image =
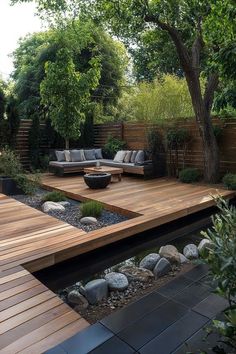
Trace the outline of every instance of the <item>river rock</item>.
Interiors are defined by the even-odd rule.
[[[126,265],[128,266],[124,266],[119,269],[119,272],[125,274],[129,281],[134,281],[147,282],[150,280],[154,278],[154,277],[153,273],[149,270],[144,268],[132,266]]]
[[[84,217],[80,219],[80,222],[85,225],[94,225],[98,223],[98,220],[96,218],[92,217]]]
[[[198,250],[200,254],[201,254],[206,251],[207,251],[212,248],[212,244],[213,245],[211,241],[210,240],[205,238],[206,239],[202,239],[200,242],[198,246]]]
[[[176,247],[172,245],[161,246],[159,253],[161,257],[166,258],[169,262],[174,263],[180,263],[180,260],[179,253]]]
[[[69,292],[68,297],[68,301],[73,304],[80,305],[85,309],[87,308],[89,304],[86,298],[77,290],[73,290]]]
[[[59,202],[57,203],[63,206],[66,207],[70,206],[70,202],[66,201],[60,201],[62,202]]]
[[[59,203],[54,202],[50,201],[49,201],[42,203],[42,208],[43,212],[48,213],[50,211],[65,211],[65,207]]]
[[[166,275],[168,272],[172,270],[172,268],[170,262],[165,258],[161,258],[157,263],[153,271],[154,274],[156,278]]]
[[[194,244],[189,244],[185,246],[183,252],[184,256],[189,259],[197,259],[199,256],[199,254],[197,246]]]
[[[104,279],[96,279],[89,282],[84,286],[85,292],[85,296],[89,303],[92,304],[96,304],[100,301],[108,296],[108,285],[106,280]]]
[[[180,261],[181,264],[189,263],[189,260],[181,253],[179,253]]]
[[[152,271],[159,260],[161,258],[159,254],[155,253],[150,253],[142,259],[139,265],[139,267],[147,269],[151,271]]]
[[[127,278],[125,274],[120,273],[116,272],[111,272],[105,275],[105,280],[107,281],[109,289],[112,291],[117,291],[115,290],[121,291],[125,290],[128,287],[129,283]]]

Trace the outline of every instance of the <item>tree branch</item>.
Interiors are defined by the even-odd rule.
[[[199,73],[200,69],[200,52],[204,45],[204,42],[202,34],[201,22],[201,18],[198,19],[197,28],[197,33],[196,38],[193,44],[192,49],[192,65],[195,70]]]
[[[174,43],[176,47],[181,64],[185,72],[189,72],[191,65],[191,60],[187,47],[185,46],[178,30],[170,25],[159,20],[159,17],[154,15],[148,14],[147,13],[144,17],[145,22],[150,22],[154,23],[163,30],[168,32]]]
[[[206,85],[204,96],[204,103],[206,108],[209,114],[211,112],[214,96],[214,94],[218,86],[219,82],[219,78],[218,74],[214,73],[209,76],[208,81]]]

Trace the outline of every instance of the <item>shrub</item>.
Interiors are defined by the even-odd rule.
[[[32,175],[30,178],[25,174],[22,166],[19,159],[15,154],[13,151],[6,147],[1,153],[0,158],[0,175],[7,176],[13,179],[16,183],[18,187],[22,189],[22,191],[26,194],[33,194],[38,186],[40,178],[41,177],[37,174]]]
[[[44,195],[42,199],[43,202],[50,201],[54,202],[58,202],[65,201],[66,199],[65,195],[62,192],[58,191],[53,191],[51,192],[50,192]]]
[[[103,204],[99,202],[95,201],[89,201],[81,204],[80,210],[82,217],[88,217],[86,216],[96,217],[96,218],[100,217],[104,208]]]
[[[200,171],[195,168],[186,168],[181,171],[180,170],[179,177],[180,181],[184,183],[191,183],[199,181],[199,180],[201,176]]]
[[[104,150],[108,157],[113,158],[118,151],[124,149],[124,148],[126,144],[125,142],[119,139],[112,136],[109,136],[104,147]]]
[[[222,179],[224,185],[229,189],[236,190],[236,174],[229,173],[227,174],[223,177],[223,181]]]
[[[236,208],[233,206],[229,206],[229,203],[221,198],[217,198],[217,203],[220,213],[212,217],[213,227],[205,232],[202,232],[203,236],[211,240],[212,246],[209,251],[205,256],[205,262],[209,265],[211,274],[212,274],[217,286],[216,291],[219,295],[227,299],[229,303],[229,307],[224,311],[225,319],[222,321],[214,320],[213,324],[222,337],[220,341],[229,345],[232,349],[232,353],[234,353],[236,348],[236,267],[236,236],[235,238],[236,230]],[[214,351],[218,353],[225,353],[225,351]]]

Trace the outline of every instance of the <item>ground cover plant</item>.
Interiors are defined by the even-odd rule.
[[[193,183],[199,181],[201,174],[199,170],[195,168],[184,168],[186,169],[181,170],[179,174],[179,178],[181,182],[186,183]]]
[[[80,208],[80,212],[82,217],[93,217],[97,218],[100,217],[104,209],[104,207],[102,203],[95,201],[93,201],[83,202]]]
[[[42,201],[44,202],[49,201],[57,202],[66,201],[66,197],[65,194],[59,191],[54,191],[50,192],[46,194],[42,197]]]
[[[236,174],[229,173],[225,175],[222,180],[224,185],[229,189],[236,190]]]

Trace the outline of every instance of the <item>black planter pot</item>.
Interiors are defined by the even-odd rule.
[[[4,176],[0,176],[0,193],[2,193],[8,195],[24,194],[22,190],[18,187],[16,183],[12,178]]]
[[[111,174],[107,173],[97,173],[95,174],[85,174],[84,176],[84,180],[88,187],[92,189],[102,189],[107,187],[111,180]]]

